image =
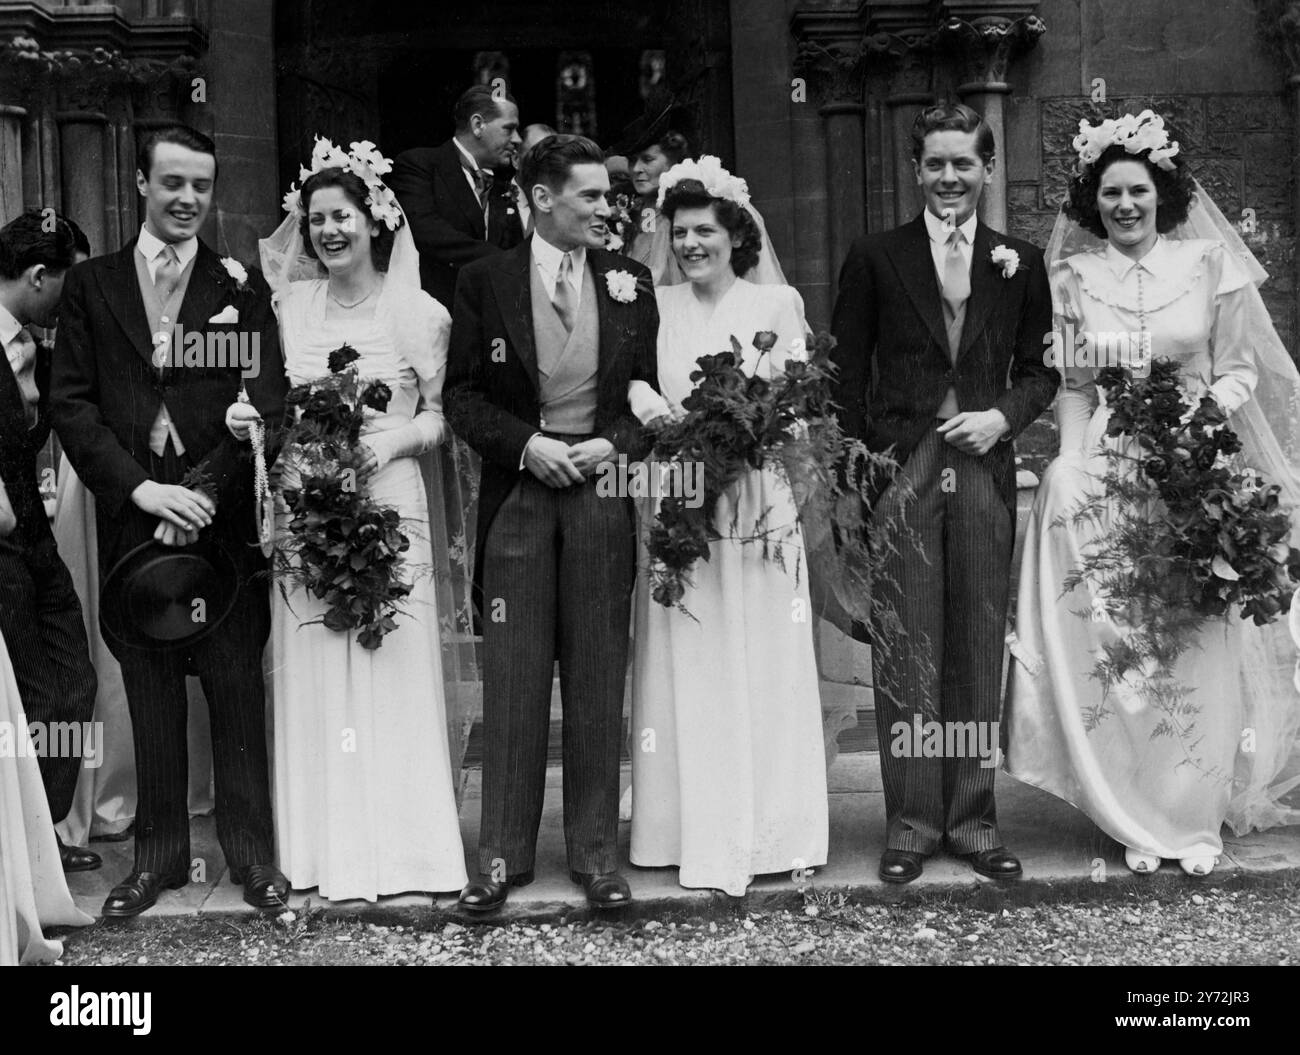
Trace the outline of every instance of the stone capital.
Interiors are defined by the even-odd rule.
[[[794,65],[796,74],[807,78],[813,94],[823,106],[840,107],[861,105],[866,68],[861,11],[865,3],[852,8],[797,10],[791,20],[791,31],[797,43]]]
[[[943,5],[944,19],[939,29],[941,43],[956,56],[962,80],[957,92],[963,95],[980,92],[1010,93],[1007,75],[1010,64],[1017,55],[1034,46],[1046,30],[1046,25],[1036,13],[1038,3],[1018,3],[950,2]]]
[[[887,81],[887,100],[895,104],[928,102],[932,99],[933,53],[938,36],[934,27],[908,26],[895,30],[880,30],[866,38],[865,45],[872,71],[884,74]]]

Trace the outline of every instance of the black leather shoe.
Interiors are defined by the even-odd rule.
[[[472,913],[486,913],[496,911],[505,904],[510,886],[522,887],[534,882],[534,873],[532,869],[509,877],[503,882],[498,882],[482,874],[465,885],[457,901],[461,908]]]
[[[600,909],[619,909],[631,906],[632,896],[629,885],[623,877],[617,872],[594,874],[571,872],[570,877],[573,882],[582,885],[590,906]]]
[[[99,855],[87,849],[79,847],[70,847],[64,844],[59,839],[58,844],[63,872],[70,873],[96,870],[101,867],[102,861]]]
[[[916,852],[893,849],[886,849],[881,857],[878,873],[880,878],[887,883],[902,884],[908,883],[920,877],[923,870],[924,855]]]
[[[1006,848],[1000,846],[994,848],[963,855],[965,859],[969,861],[976,872],[992,879],[1013,879],[1020,878],[1022,874],[1021,862]]]
[[[187,873],[166,874],[146,871],[133,871],[126,879],[111,890],[100,913],[107,918],[126,918],[135,916],[155,905],[158,895],[165,889],[176,889],[184,886],[188,881]]]
[[[243,886],[243,900],[251,906],[264,911],[288,909],[289,885],[287,879],[274,865],[268,864],[249,865],[243,869],[231,868],[231,881]]]

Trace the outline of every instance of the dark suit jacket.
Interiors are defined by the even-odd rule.
[[[475,598],[481,605],[482,559],[487,532],[497,511],[524,472],[519,465],[528,440],[540,430],[539,386],[530,289],[531,249],[528,241],[510,251],[467,265],[459,276],[444,394],[445,414],[452,429],[483,457],[476,535]],[[606,250],[587,249],[587,260],[594,270],[600,338],[595,431],[631,460],[643,457],[649,451],[644,433],[629,407],[626,390],[631,379],[642,379],[658,390],[656,346],[659,315],[649,272],[644,266]],[[619,270],[630,272],[638,279],[637,297],[630,303],[620,303],[608,295],[604,274]]]
[[[57,559],[55,543],[45,510],[37,476],[37,458],[50,433],[48,405],[50,355],[46,346],[38,344],[35,375],[40,396],[37,421],[33,427],[28,427],[24,402],[14,374],[6,358],[0,355],[0,474],[17,522],[15,529],[7,538],[0,538],[0,554],[12,554],[33,565],[47,566]]]
[[[158,521],[139,510],[129,498],[134,488],[152,476],[149,432],[164,401],[190,460],[213,480],[218,498],[212,533],[228,545],[243,571],[266,566],[255,544],[252,495],[252,466],[248,445],[235,442],[224,425],[225,409],[237,399],[241,381],[240,366],[169,366],[160,372],[152,363],[153,345],[133,259],[135,241],[118,252],[74,266],[65,281],[53,368],[51,408],[54,428],[77,473],[96,498],[101,565],[107,567],[130,548],[151,537]],[[256,375],[245,380],[250,398],[270,427],[281,423],[287,384],[268,287],[259,270],[249,268],[245,289],[239,289],[214,252],[201,242],[177,321],[187,331],[258,334],[260,359]],[[207,321],[231,304],[240,312],[237,324],[211,324]]]
[[[923,214],[913,220],[888,232],[864,237],[853,244],[842,269],[831,329],[838,343],[831,357],[840,370],[837,384],[843,430],[877,452],[891,448],[901,466],[929,428],[949,386],[954,386],[962,411],[1000,409],[1010,425],[1010,435],[985,456],[1014,512],[1015,476],[1011,441],[1048,407],[1058,387],[1058,374],[1044,361],[1052,320],[1049,286],[1041,251],[1030,243],[995,232],[980,221],[973,243],[971,289],[957,361],[951,361],[936,273]],[[996,245],[1005,245],[1019,253],[1019,270],[1008,279],[990,257]],[[879,497],[888,481],[878,484],[873,499]]]
[[[420,257],[422,288],[450,310],[458,274],[464,264],[518,245],[524,237],[514,197],[515,188],[508,175],[497,175],[489,208],[491,229],[486,240],[483,213],[475,194],[467,182],[456,143],[450,140],[434,148],[416,148],[403,152],[395,160],[387,181],[407,216]]]

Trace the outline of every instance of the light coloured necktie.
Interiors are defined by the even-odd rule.
[[[29,427],[35,424],[38,416],[39,393],[35,378],[35,363],[37,351],[37,343],[26,328],[20,328],[14,340],[18,349],[17,354],[10,356],[11,365],[23,402],[24,410]]]
[[[961,250],[965,237],[960,229],[954,229],[948,240],[948,246],[944,262],[943,281],[943,298],[954,317],[958,314],[970,296],[971,291],[969,270]]]
[[[155,275],[155,288],[161,302],[165,304],[175,290],[179,282],[180,268],[178,257],[175,248],[170,244],[165,246],[160,256],[160,260]]]
[[[571,254],[565,253],[562,259],[557,280],[553,302],[555,308],[568,332],[572,332],[576,308],[575,297],[570,278],[573,270]]]

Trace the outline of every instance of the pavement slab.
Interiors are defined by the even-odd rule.
[[[827,775],[830,792],[830,860],[807,881],[787,873],[756,877],[746,898],[736,900],[718,892],[678,887],[676,868],[623,868],[637,902],[634,914],[727,912],[790,905],[806,881],[819,891],[842,890],[859,900],[892,902],[941,894],[970,894],[1021,905],[1053,898],[1087,897],[1116,884],[1163,891],[1174,885],[1192,891],[1200,882],[1221,885],[1250,880],[1271,881],[1300,877],[1300,825],[1237,838],[1225,831],[1225,851],[1220,865],[1207,880],[1188,880],[1174,862],[1166,862],[1155,877],[1135,877],[1124,867],[1122,847],[1066,802],[999,772],[997,776],[999,823],[1007,844],[1021,858],[1026,875],[1017,883],[997,883],[975,874],[965,862],[940,853],[927,860],[922,878],[902,888],[882,883],[875,872],[884,844],[884,809],[877,753],[857,752],[838,756]],[[569,881],[562,836],[561,770],[555,765],[548,770],[547,797],[540,830],[534,883],[512,890],[505,910],[490,920],[587,914],[581,888]],[[192,882],[181,890],[164,892],[148,916],[246,915],[256,911],[242,902],[241,889],[230,881],[211,816],[192,820]],[[325,906],[333,914],[399,917],[424,908],[457,914],[455,892],[405,894],[371,903],[360,901],[325,902],[314,890],[293,892],[289,907]],[[133,845],[130,839],[117,842],[96,841],[92,847],[105,858],[102,870],[67,877],[78,907],[96,916],[109,889],[131,870]],[[468,870],[472,872],[481,804],[481,772],[470,770],[461,815]],[[626,862],[630,825],[620,824],[621,857]],[[630,766],[623,767],[623,787],[630,781]]]

